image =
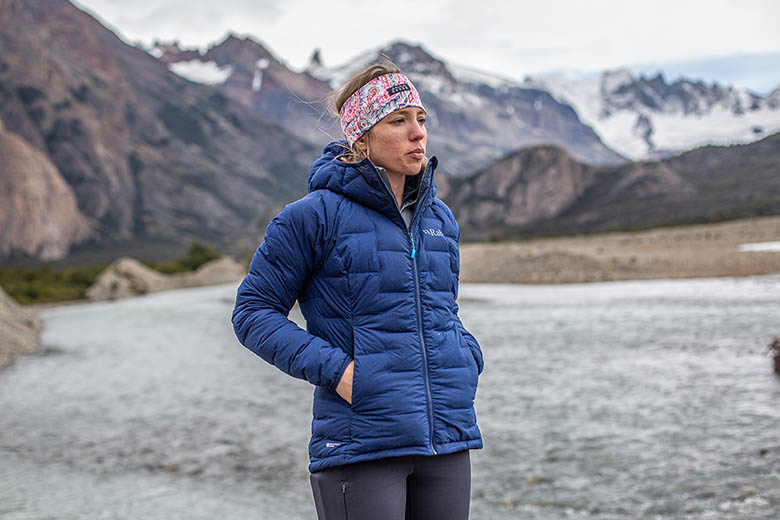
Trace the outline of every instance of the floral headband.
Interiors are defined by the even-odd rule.
[[[419,94],[412,83],[403,73],[390,73],[378,77],[368,82],[347,99],[339,113],[341,126],[350,147],[374,125],[390,113],[404,108],[417,106],[425,110],[421,102]]]

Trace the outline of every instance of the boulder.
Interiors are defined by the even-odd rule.
[[[234,259],[229,257],[222,257],[202,265],[198,270],[193,272],[168,275],[160,273],[131,258],[122,258],[114,262],[99,275],[93,286],[88,289],[87,294],[88,298],[93,301],[118,299],[166,290],[189,287],[196,287],[241,281],[246,273],[246,268]]]
[[[9,365],[17,355],[28,354],[37,350],[40,346],[40,333],[42,326],[41,322],[34,312],[24,308],[11,298],[0,288],[0,368]]]
[[[773,367],[776,374],[780,375],[780,336],[774,338],[773,343],[769,347],[769,351],[772,356],[773,360]]]
[[[120,258],[107,267],[98,277],[95,282],[87,291],[87,296],[91,301],[111,300],[144,294],[174,288],[174,284],[170,277],[158,272],[131,258]]]
[[[246,267],[230,257],[225,256],[207,263],[203,265],[195,271],[191,273],[183,273],[175,275],[176,279],[176,285],[180,287],[191,287],[213,285],[240,281],[247,273]]]

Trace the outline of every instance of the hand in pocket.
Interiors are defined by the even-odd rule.
[[[354,364],[354,360],[347,365],[337,386],[336,391],[339,395],[351,405],[352,403],[352,389]]]

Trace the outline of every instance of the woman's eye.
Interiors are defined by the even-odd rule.
[[[421,118],[417,120],[419,121],[418,122],[422,125],[424,125],[426,121],[426,118]]]

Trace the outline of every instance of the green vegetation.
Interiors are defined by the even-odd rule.
[[[54,302],[86,298],[86,291],[92,285],[99,274],[106,266],[100,265],[86,267],[73,267],[60,270],[53,270],[50,266],[36,267],[17,267],[0,269],[0,285],[14,299],[23,304]]]
[[[220,258],[219,252],[213,247],[194,241],[190,247],[185,257],[165,262],[150,263],[146,263],[147,266],[165,274],[169,274],[193,271],[197,269],[202,265],[210,261]]]
[[[106,266],[102,264],[84,267],[72,267],[61,269],[55,269],[47,265],[40,267],[20,267],[0,268],[0,286],[13,298],[22,304],[45,303],[84,299],[88,288],[92,285]],[[149,267],[167,274],[193,271],[205,263],[221,257],[216,249],[198,242],[193,242],[185,257],[165,262],[147,263]]]

